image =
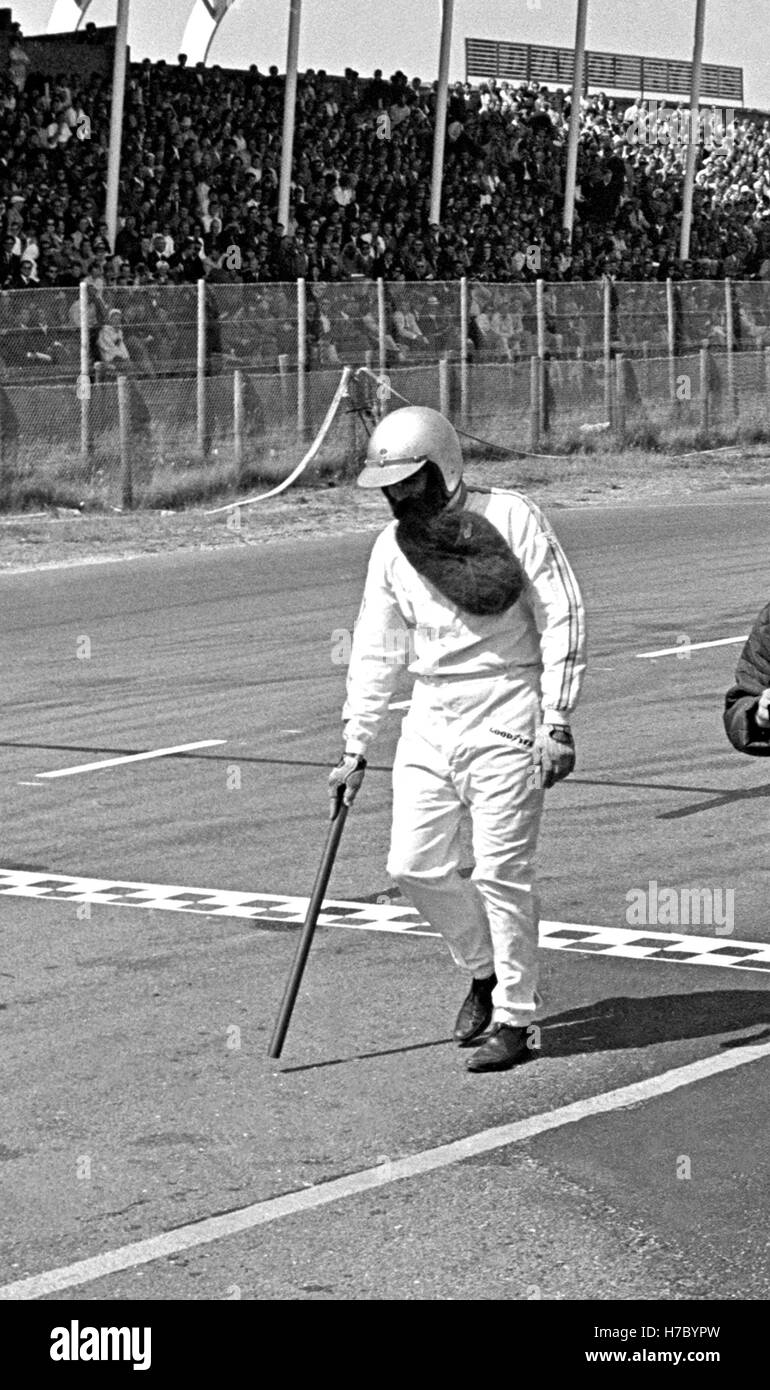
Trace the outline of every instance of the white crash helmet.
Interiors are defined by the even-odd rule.
[[[369,438],[365,466],[357,481],[362,488],[383,488],[402,481],[417,471],[430,459],[439,469],[450,498],[455,493],[462,479],[463,459],[459,438],[451,423],[439,412],[428,407],[408,406],[391,412],[382,419]]]

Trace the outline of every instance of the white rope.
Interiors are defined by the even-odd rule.
[[[310,448],[293,471],[280,483],[268,491],[252,498],[239,500],[206,512],[205,515],[211,516],[266,500],[279,494],[289,487],[302,473],[317,455],[335,417],[341,401],[348,393],[348,383],[353,370],[349,367],[345,367],[342,372],[340,381],[322,424]]]

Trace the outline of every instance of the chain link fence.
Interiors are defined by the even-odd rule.
[[[43,384],[74,379],[85,368],[94,382],[122,372],[161,378],[207,373],[296,370],[301,360],[308,372],[363,361],[381,369],[448,358],[472,363],[516,361],[537,355],[555,359],[599,357],[609,352],[649,358],[710,348],[741,352],[770,347],[770,281],[516,283],[374,281],[362,279],[342,282],[159,285],[63,287],[0,291],[0,384],[19,382]]]
[[[356,385],[313,463],[314,475],[355,469],[365,441],[365,428],[403,399],[441,409],[466,432],[491,445],[519,451],[572,450],[603,431],[623,440],[670,442],[689,432],[704,444],[709,430],[734,427],[767,431],[770,421],[770,286],[760,282],[522,284],[360,282],[117,287],[101,293],[94,286],[2,292],[0,307],[0,505],[178,506],[288,475],[320,429],[345,364],[357,371]],[[471,453],[482,454],[486,444],[469,442]]]

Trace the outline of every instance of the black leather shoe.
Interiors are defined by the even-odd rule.
[[[491,996],[497,981],[495,974],[486,979],[472,981],[471,988],[460,1009],[453,1032],[453,1039],[462,1045],[471,1041],[485,1030],[491,1021],[493,1009]]]
[[[474,1054],[467,1064],[467,1069],[472,1072],[505,1070],[530,1057],[526,1027],[517,1027],[498,1022],[487,1040]]]

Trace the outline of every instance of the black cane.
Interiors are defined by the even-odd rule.
[[[343,804],[339,794],[334,817],[331,822],[322,857],[289,977],[268,1052],[270,1059],[280,1057],[312,942],[317,922],[349,808]]]

